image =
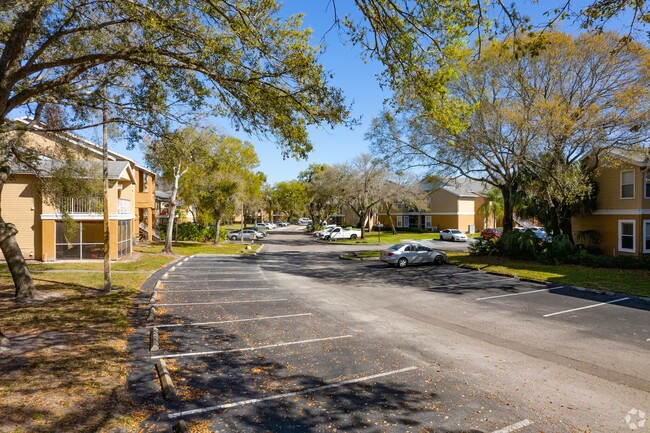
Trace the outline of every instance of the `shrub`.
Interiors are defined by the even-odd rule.
[[[568,235],[565,234],[561,234],[553,237],[551,243],[547,243],[546,247],[542,255],[542,260],[548,262],[561,263],[566,262],[569,256],[573,253],[575,248]]]
[[[566,263],[597,268],[641,269],[650,270],[650,256],[645,255],[640,257],[634,256],[618,256],[596,255],[590,253],[584,249],[577,249],[575,253],[567,257]]]
[[[186,222],[178,224],[177,228],[178,232],[177,236],[177,240],[182,241],[203,241],[204,239],[201,228],[195,223]]]
[[[498,255],[499,253],[499,249],[497,245],[497,241],[493,239],[487,239],[479,238],[474,242],[469,244],[468,249],[470,255],[475,256],[487,256],[495,254]]]
[[[544,246],[544,242],[539,240],[533,232],[527,231],[522,232],[516,231],[508,231],[502,236],[497,243],[502,255],[510,258],[526,260],[536,260],[540,255]]]

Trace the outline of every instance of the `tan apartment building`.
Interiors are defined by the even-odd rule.
[[[18,231],[17,240],[25,258],[43,261],[99,259],[103,257],[103,200],[101,195],[77,199],[68,197],[59,197],[52,203],[38,193],[39,180],[36,173],[18,169],[10,176],[2,192],[2,217],[8,222],[15,224]],[[131,253],[134,241],[141,235],[146,239],[151,239],[154,210],[155,174],[122,155],[109,151],[109,186],[108,197],[111,259],[116,259]],[[78,153],[86,161],[90,169],[101,173],[102,149],[93,143],[69,133],[44,133],[38,132],[26,132],[27,143],[37,149],[52,149],[64,144]],[[40,176],[47,176],[47,165],[53,162],[45,160],[41,164],[45,170]],[[64,223],[64,212],[69,215],[69,222]]]
[[[599,169],[595,180],[598,185],[596,208],[591,214],[578,216],[572,219],[573,235],[576,242],[600,249],[606,255],[637,255],[650,254],[650,173],[648,155],[617,152],[615,159],[607,163]]]
[[[479,231],[486,227],[485,215],[479,210],[485,201],[483,194],[485,187],[480,183],[465,178],[461,178],[445,184],[435,185],[423,182],[422,187],[427,193],[427,199],[426,208],[422,210],[413,209],[404,203],[396,203],[390,211],[390,215],[396,228],[417,228],[429,231],[438,231],[443,229],[456,228],[464,232],[468,232],[472,230]],[[388,215],[385,209],[379,212],[379,221],[385,225],[389,225]]]

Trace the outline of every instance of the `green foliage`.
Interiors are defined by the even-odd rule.
[[[473,256],[487,256],[495,254],[498,255],[500,249],[497,247],[498,241],[493,238],[489,239],[478,238],[475,242],[469,243],[468,248],[469,254]]]
[[[567,257],[565,262],[569,264],[578,265],[594,268],[630,269],[635,269],[646,270],[650,269],[650,255],[636,256],[630,256],[626,255],[618,256],[612,256],[596,254],[592,254],[583,249],[578,249],[575,253]]]
[[[318,62],[319,48],[310,44],[311,30],[303,28],[301,16],[280,17],[280,5],[274,0],[254,1],[205,2],[201,0],[179,0],[172,2],[71,0],[65,1],[4,2],[0,10],[0,44],[4,67],[0,69],[0,80],[3,84],[0,125],[4,129],[6,114],[54,101],[71,115],[66,117],[77,126],[84,127],[104,102],[111,114],[111,121],[130,126],[135,135],[140,128],[155,133],[165,132],[172,121],[185,120],[203,106],[209,106],[211,113],[229,118],[242,130],[275,137],[285,156],[304,157],[311,149],[307,128],[312,125],[328,124],[332,126],[346,121],[349,113],[340,90],[329,85],[329,76]]]
[[[538,258],[543,250],[544,242],[538,239],[532,231],[510,231],[503,234],[503,236],[497,241],[498,247],[502,255],[506,257],[524,260],[534,260]]]
[[[203,227],[195,223],[185,222],[177,225],[172,232],[172,238],[179,241],[210,242],[214,240],[216,232],[216,226]],[[160,224],[158,228],[161,234],[162,240],[165,240],[167,231],[167,224]],[[228,231],[222,227],[220,230],[220,240],[226,240],[228,233]],[[176,233],[176,227],[178,230],[178,236]]]
[[[548,261],[556,263],[562,263],[566,262],[568,258],[574,251],[575,247],[569,236],[565,234],[560,234],[552,237],[552,242],[547,242],[541,258],[542,261]]]

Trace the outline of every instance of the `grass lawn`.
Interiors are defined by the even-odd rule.
[[[398,243],[404,240],[440,240],[440,237],[438,233],[421,233],[399,232],[395,235],[389,232],[381,232],[380,237],[377,232],[366,232],[364,235],[364,239],[346,240],[340,240],[332,241],[338,244],[345,244],[349,245],[362,244],[373,244],[390,245]]]
[[[551,265],[534,262],[513,260],[496,257],[471,256],[467,253],[449,252],[448,255],[451,262],[461,264],[486,271],[547,282],[621,293],[644,297],[650,297],[650,271],[641,270],[594,268],[572,265]]]
[[[38,291],[37,299],[24,303],[13,303],[13,283],[5,265],[0,268],[0,329],[10,340],[9,348],[0,348],[0,410],[3,414],[0,424],[0,432],[86,432],[137,431],[138,424],[156,409],[132,406],[126,387],[126,375],[129,360],[126,351],[127,337],[132,331],[127,318],[139,288],[152,272],[182,256],[200,253],[217,253],[236,254],[242,251],[242,244],[225,244],[217,246],[208,244],[180,243],[174,246],[174,255],[161,254],[162,244],[135,247],[133,256],[112,264],[112,279],[115,290],[107,295],[97,290],[103,286],[103,262],[87,262],[31,264],[30,269]],[[75,270],[75,272],[43,272],[54,270]]]

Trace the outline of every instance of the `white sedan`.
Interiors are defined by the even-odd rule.
[[[442,240],[459,241],[465,242],[467,241],[467,237],[464,233],[457,229],[445,229],[440,232],[440,239]]]

